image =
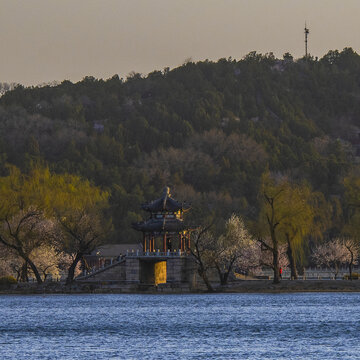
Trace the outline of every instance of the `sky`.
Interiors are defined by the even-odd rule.
[[[304,21],[310,29],[309,42],[309,53],[320,58],[330,50],[351,47],[360,53],[360,0],[25,0],[0,0],[0,82],[13,82],[29,85],[65,80],[78,81],[87,75],[105,79],[117,74],[124,79],[132,71],[144,74],[167,67],[175,68],[189,58],[195,61],[233,57],[239,60],[252,50],[262,53],[273,52],[278,58],[288,51],[296,58],[304,55]]]

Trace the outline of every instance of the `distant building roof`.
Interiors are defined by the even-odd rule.
[[[94,123],[93,127],[95,131],[101,132],[104,131],[104,126],[103,124],[95,123]]]

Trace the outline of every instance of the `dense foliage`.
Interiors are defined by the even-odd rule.
[[[72,281],[78,265],[84,254],[90,253],[101,244],[111,226],[109,222],[104,220],[104,212],[108,206],[108,194],[96,187],[74,175],[62,174],[51,174],[48,169],[34,168],[27,174],[23,174],[15,167],[9,167],[10,176],[0,177],[0,272],[16,274],[20,280],[27,281],[29,270],[40,284],[50,274],[55,278],[63,267],[67,269],[67,283]]]
[[[176,198],[193,202],[193,222],[199,222],[211,213],[217,213],[223,219],[227,219],[234,211],[247,219],[257,219],[260,208],[258,193],[261,185],[261,175],[266,171],[285,174],[295,181],[307,182],[313,191],[322,193],[327,200],[344,199],[343,178],[354,169],[360,112],[360,56],[348,48],[341,52],[331,51],[320,59],[306,58],[295,60],[287,53],[282,60],[276,59],[272,54],[262,55],[253,52],[241,60],[221,59],[217,62],[205,61],[196,63],[190,62],[172,70],[155,71],[145,76],[133,73],[125,81],[116,75],[106,81],[88,77],[77,83],[63,81],[60,85],[26,88],[19,86],[3,95],[0,100],[0,175],[7,175],[7,162],[26,172],[36,163],[48,165],[53,172],[77,174],[110,193],[109,217],[112,216],[115,231],[111,242],[133,242],[140,237],[131,229],[130,223],[142,219],[140,203],[156,198],[164,185],[170,185]]]

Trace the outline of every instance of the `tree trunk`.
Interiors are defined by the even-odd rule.
[[[216,269],[217,269],[220,281],[220,285],[222,286],[227,285],[227,283],[229,275],[231,269],[229,269],[225,272],[222,272],[220,266],[216,263],[215,262]]]
[[[222,279],[221,285],[227,285],[228,282],[229,272],[227,272],[223,274]]]
[[[221,285],[223,285],[224,281],[224,275],[221,270],[217,263],[215,263],[215,266],[217,270],[219,276],[220,284]]]
[[[206,271],[206,270],[201,267],[200,267],[198,271],[199,274],[202,278],[209,292],[214,292],[214,290],[207,276]]]
[[[21,269],[17,270],[15,270],[17,275],[16,278],[17,282],[21,281]]]
[[[353,265],[351,261],[349,264],[349,277],[352,282],[352,269]]]
[[[24,261],[24,262],[20,269],[19,270],[19,277],[21,282],[27,282],[29,281],[28,276],[28,265],[26,261]]]
[[[27,257],[27,262],[31,268],[31,269],[33,272],[36,278],[38,284],[41,284],[42,282],[42,280],[38,270],[37,269],[34,263],[28,258]]]
[[[335,279],[336,281],[337,277],[339,271],[339,267],[337,263],[335,263]]]
[[[223,273],[219,270],[218,270],[220,282],[221,287],[222,286],[227,285],[228,273]]]
[[[354,257],[353,250],[352,252],[350,247],[348,247],[348,251],[349,250],[351,255],[351,259],[349,263],[349,273],[350,279],[352,282],[352,271],[354,259]]]
[[[42,282],[42,280],[38,270],[37,269],[35,265],[30,259],[27,254],[26,255],[22,248],[8,243],[0,236],[0,242],[6,246],[17,251],[18,255],[30,266],[35,276],[38,283],[39,284],[43,283]]]
[[[287,233],[286,236],[288,246],[287,251],[287,255],[289,260],[291,272],[291,279],[297,280],[298,279],[298,275],[296,265],[296,260],[294,254],[294,253],[290,239],[289,235]]]
[[[279,268],[279,260],[278,243],[275,234],[275,230],[273,229],[271,229],[271,235],[273,246],[273,264],[274,278],[273,283],[275,284],[280,283]]]
[[[66,285],[67,285],[71,284],[74,278],[75,270],[78,263],[81,259],[83,255],[82,253],[78,253],[75,258],[74,260],[70,266],[68,271],[68,275],[66,281]]]

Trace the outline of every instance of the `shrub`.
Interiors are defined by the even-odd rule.
[[[11,286],[12,285],[17,283],[17,280],[12,276],[3,276],[5,277],[0,277],[0,289],[9,289]]]
[[[352,273],[351,279],[356,280],[360,279],[359,278],[359,274],[357,273]],[[349,274],[345,274],[347,275],[344,275],[344,280],[348,280],[350,279],[350,275]]]

